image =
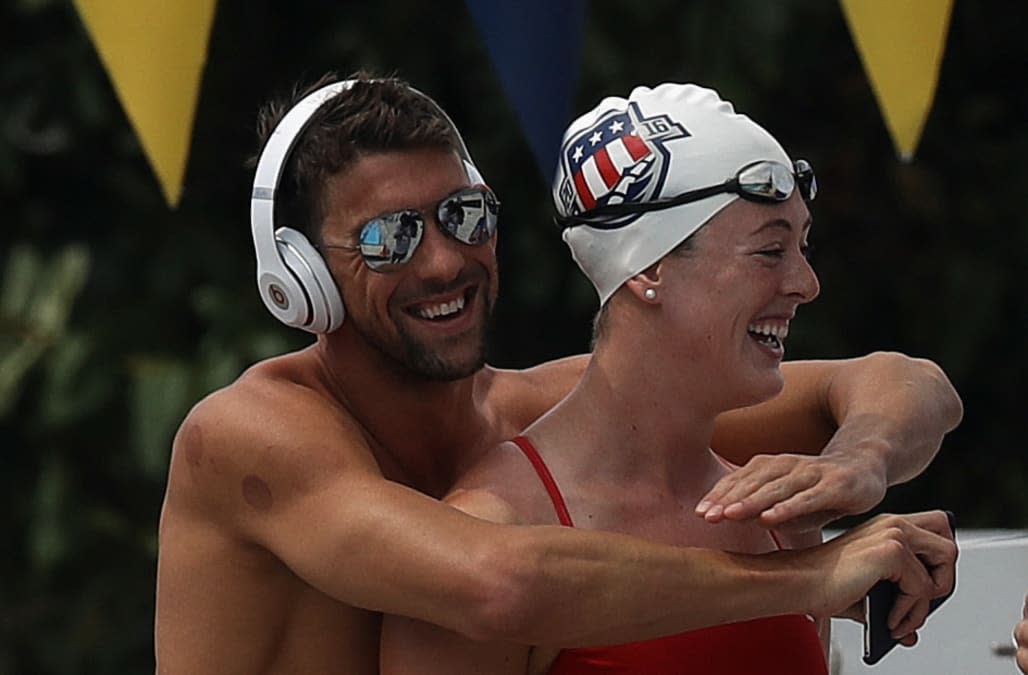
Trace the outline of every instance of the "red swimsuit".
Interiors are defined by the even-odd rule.
[[[561,651],[549,670],[549,675],[570,675],[606,673],[625,675],[684,675],[689,674],[716,675],[828,675],[824,654],[815,623],[806,616],[789,615],[752,620],[686,632],[661,638],[606,647],[567,649]],[[562,525],[574,527],[561,494],[542,458],[526,438],[520,436],[513,439],[532,464],[547,490]]]

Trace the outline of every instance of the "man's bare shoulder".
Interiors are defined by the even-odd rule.
[[[526,427],[559,402],[572,390],[579,380],[588,362],[588,355],[576,355],[547,362],[531,368],[517,370],[505,369],[492,369],[489,379],[489,396],[512,413],[512,417],[518,420],[518,431]]]
[[[330,476],[349,466],[374,468],[374,462],[357,424],[347,410],[337,403],[321,385],[308,356],[303,351],[261,362],[250,368],[231,384],[208,395],[193,407],[182,423],[174,440],[168,483],[168,502],[174,504],[175,495],[188,495],[190,504],[208,511],[230,515],[240,504],[239,497],[253,509],[271,482],[287,488],[286,494],[293,489],[305,490],[320,476]]]
[[[534,367],[520,371],[523,376],[538,383],[552,382],[567,388],[573,387],[577,383],[585,369],[590,358],[588,354],[578,354],[549,361]]]
[[[378,627],[375,621],[344,603],[356,583],[333,563],[366,526],[348,516],[361,512],[360,499],[349,499],[357,486],[384,482],[354,417],[334,397],[310,350],[267,360],[248,369],[235,382],[205,397],[188,413],[175,438],[159,534],[157,585],[156,650],[163,667],[178,672],[267,672],[273,659],[287,663],[297,655],[308,664],[339,660],[343,671],[367,672],[344,664],[370,661],[361,637]]]

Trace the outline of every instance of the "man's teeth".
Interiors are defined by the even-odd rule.
[[[462,296],[448,303],[441,303],[436,305],[419,308],[418,313],[421,318],[430,319],[453,314],[463,309],[465,302],[464,297]]]
[[[764,336],[765,339],[772,338],[780,342],[784,340],[788,334],[788,324],[776,323],[753,323],[748,326],[748,331],[754,334]]]

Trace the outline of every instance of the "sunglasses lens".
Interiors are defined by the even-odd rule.
[[[413,255],[422,237],[425,222],[417,211],[408,210],[385,215],[369,221],[361,231],[359,242],[360,251],[367,265],[374,270],[383,271],[408,262]]]
[[[470,245],[480,245],[491,239],[497,229],[499,203],[494,194],[486,188],[480,186],[459,191],[439,203],[437,214],[439,222],[444,231],[457,240]]]
[[[384,215],[371,220],[363,227],[359,239],[359,249],[366,264],[373,270],[385,272],[392,271],[412,258],[423,236],[425,224],[424,217],[416,210],[410,209]],[[438,206],[437,215],[441,228],[448,234],[459,241],[472,245],[483,244],[492,238],[497,226],[499,202],[490,190],[482,185],[462,190],[444,199]]]

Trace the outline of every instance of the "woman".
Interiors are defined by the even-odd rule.
[[[596,322],[593,357],[577,388],[553,410],[465,475],[447,501],[480,517],[508,523],[541,523],[625,532],[672,544],[754,553],[818,543],[819,533],[802,539],[777,534],[750,522],[709,523],[693,514],[697,501],[731,468],[710,450],[714,421],[720,413],[769,399],[781,391],[784,341],[797,308],[818,296],[818,281],[805,256],[811,220],[806,203],[814,194],[813,174],[806,162],[793,163],[774,138],[711,91],[694,85],[665,84],[653,89],[637,87],[628,99],[609,98],[571,125],[565,135],[554,193],[563,232],[574,258],[598,290],[601,306]],[[783,616],[724,626],[617,647],[563,650],[481,643],[418,622],[389,618],[383,634],[383,673],[736,673],[826,674],[827,634],[807,616]]]

